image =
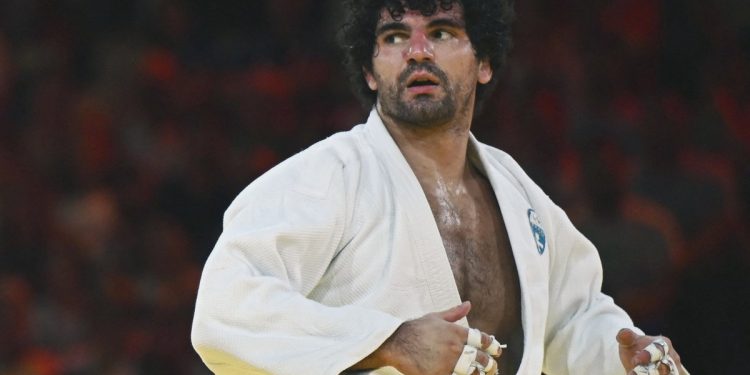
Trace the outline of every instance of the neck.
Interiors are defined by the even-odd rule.
[[[419,127],[406,124],[402,124],[387,116],[378,108],[378,112],[386,127],[420,182],[440,180],[449,183],[459,183],[465,175],[467,163],[467,151],[471,122],[471,115],[463,116],[445,124],[437,124],[427,127]]]

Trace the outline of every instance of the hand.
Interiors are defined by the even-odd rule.
[[[674,362],[676,371],[672,374],[686,375],[690,375],[682,365],[679,354],[674,348],[670,339],[662,336],[643,336],[636,333],[629,329],[622,329],[618,333],[616,338],[619,344],[619,355],[622,363],[629,375],[648,374],[648,372],[643,372],[652,363],[651,358],[651,354],[646,350],[648,346],[658,339],[663,339],[668,348],[667,356],[671,358]],[[659,363],[657,368],[660,375],[670,375],[670,369],[668,364],[664,363]],[[659,344],[654,344],[655,349],[662,353],[657,355],[661,356],[664,352]],[[654,362],[658,363],[658,360]]]
[[[387,366],[393,366],[406,375],[439,374],[452,374],[468,340],[469,329],[454,323],[467,315],[471,307],[470,302],[465,302],[460,305],[444,311],[426,314],[422,317],[404,323],[372,354],[356,365],[352,369],[369,369]],[[493,372],[497,369],[496,363],[486,351],[493,342],[493,337],[481,332],[481,346],[476,355],[476,361]],[[479,374],[478,370],[473,373]]]

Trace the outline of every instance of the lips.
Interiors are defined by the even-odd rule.
[[[438,86],[439,82],[438,78],[431,74],[427,72],[415,72],[408,78],[407,83],[407,88],[420,87]]]
[[[409,76],[406,86],[409,93],[417,95],[422,94],[428,94],[432,93],[439,88],[439,79],[435,76],[427,72],[422,71],[418,71]]]

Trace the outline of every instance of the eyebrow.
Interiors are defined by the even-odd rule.
[[[464,29],[465,27],[463,23],[451,18],[439,18],[433,20],[429,22],[427,26],[428,28],[443,27],[447,27],[459,29]],[[387,22],[383,24],[376,29],[375,36],[380,35],[389,31],[410,31],[411,27],[401,22],[395,21]]]
[[[427,26],[432,28],[439,27],[447,27],[459,29],[464,29],[465,27],[464,23],[456,20],[452,18],[441,18],[431,21]]]
[[[412,29],[405,24],[401,22],[387,22],[377,28],[375,34],[376,36],[391,31],[409,31]]]

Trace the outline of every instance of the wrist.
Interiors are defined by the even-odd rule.
[[[396,329],[393,334],[389,337],[375,350],[366,357],[354,365],[349,369],[356,370],[376,369],[378,368],[390,366],[395,368],[399,368],[399,351],[394,349],[397,346],[398,336],[405,323]]]

